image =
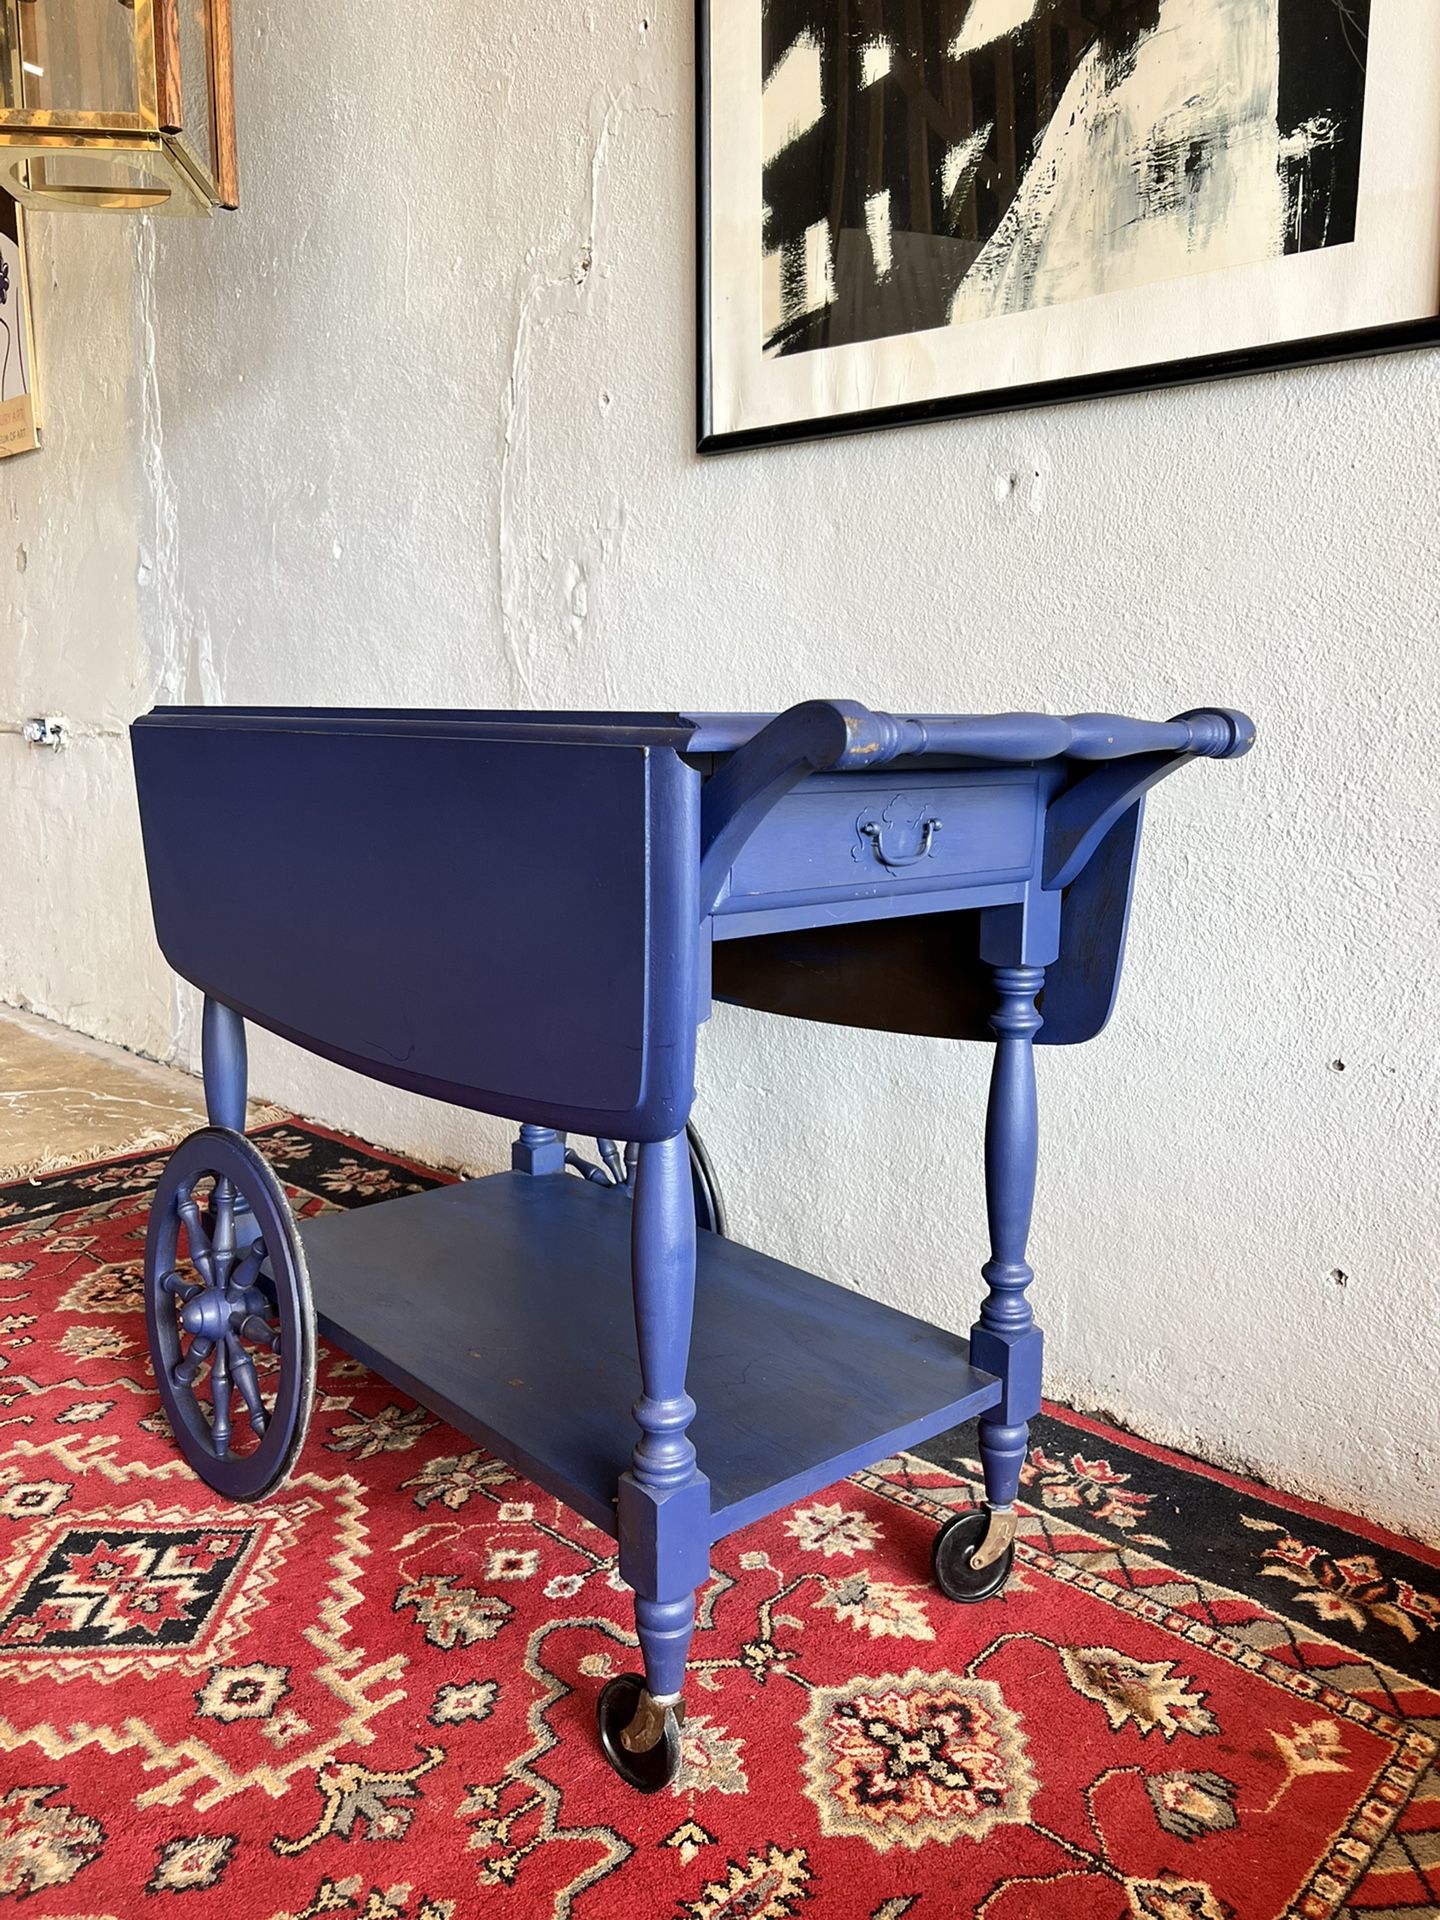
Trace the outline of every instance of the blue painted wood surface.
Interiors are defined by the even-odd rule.
[[[202,1064],[208,1119],[212,1125],[244,1133],[246,1122],[248,1060],[244,1022],[230,1007],[207,997],[202,1009]]]
[[[976,1415],[989,1508],[1013,1503],[1042,1378],[1026,1251],[1039,1150],[1033,1046],[1088,1040],[1108,1019],[1119,978],[1143,803],[1160,780],[1197,758],[1238,758],[1254,740],[1244,715],[1208,708],[1156,723],[1109,715],[898,716],[817,700],[777,716],[159,709],[132,729],[155,924],[171,964],[205,991],[204,1062],[211,1117],[244,1120],[244,1018],[379,1079],[523,1121],[511,1173],[308,1223],[303,1232],[323,1331],[618,1536],[651,1696],[676,1701],[712,1540],[862,1465]],[[972,1345],[708,1232],[697,1238],[687,1145],[695,1035],[712,992],[741,1004],[884,1028],[995,1041],[984,1155],[991,1250]],[[564,1129],[641,1143],[634,1195],[568,1174]],[[220,850],[245,890],[198,886]]]
[[[1042,966],[1018,964],[995,967],[997,1004],[991,1020],[996,1040],[985,1132],[985,1185],[991,1254],[981,1271],[988,1288],[971,1335],[972,1359],[1002,1381],[1001,1399],[979,1421],[979,1445],[989,1506],[1007,1509],[1015,1500],[1026,1454],[1028,1421],[1041,1409],[1042,1336],[1035,1324],[1026,1291],[1035,1276],[1025,1257],[1035,1194],[1038,1158],[1038,1106],[1032,1041],[1043,1022],[1034,1002],[1045,984]]]
[[[568,741],[478,739],[464,726],[377,715],[324,727],[307,715],[250,724],[222,709],[137,722],[132,739],[152,902],[159,941],[175,970],[247,1018],[370,1077],[507,1117],[628,1139],[665,1137],[684,1126],[693,1097],[698,777],[667,748]],[[218,850],[246,879],[243,898],[199,882]]]
[[[737,853],[715,912],[724,916],[759,909],[918,896],[996,882],[1024,883],[1031,876],[1036,825],[1036,775],[1028,771],[997,770],[985,773],[955,773],[943,780],[920,774],[895,774],[887,780],[843,775],[813,776],[779,799]]]
[[[630,1410],[642,1391],[631,1294],[631,1208],[624,1195],[569,1175],[500,1174],[301,1223],[321,1331],[529,1473],[595,1523],[614,1533],[617,1489],[640,1436]],[[999,1385],[971,1367],[965,1340],[751,1249],[707,1234],[698,1236],[698,1279],[686,1391],[697,1407],[687,1433],[710,1484],[709,1538],[718,1538],[843,1474],[961,1421],[998,1399]]]
[[[640,1431],[627,1472],[620,1477],[617,1502],[620,1571],[635,1592],[637,1628],[649,1691],[658,1699],[679,1698],[694,1621],[694,1593],[709,1576],[710,1486],[689,1431],[697,1406],[687,1390],[696,1289],[697,1237],[687,1141],[683,1134],[642,1146],[632,1207],[629,1268],[642,1387],[631,1412]]]

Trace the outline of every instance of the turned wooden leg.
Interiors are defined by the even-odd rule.
[[[202,1025],[202,1066],[207,1112],[210,1124],[241,1133],[245,1131],[247,1088],[247,1049],[244,1022],[241,1016],[224,1004],[206,996],[203,1004]]]
[[[1034,1003],[1044,984],[1044,968],[1031,965],[994,967],[997,1002],[991,1021],[996,1041],[986,1121],[985,1182],[991,1255],[982,1270],[988,1289],[970,1340],[975,1365],[999,1377],[1003,1392],[997,1405],[979,1418],[979,1445],[990,1520],[968,1563],[975,1576],[997,1565],[1010,1548],[1015,1534],[1014,1504],[1028,1447],[1028,1422],[1040,1410],[1042,1341],[1026,1294],[1034,1274],[1025,1257],[1036,1185],[1038,1122],[1033,1042],[1043,1020]]]
[[[683,1132],[667,1140],[647,1144],[641,1149],[632,1218],[632,1265],[635,1314],[643,1392],[632,1409],[640,1432],[629,1471],[621,1477],[618,1502],[620,1572],[636,1592],[636,1620],[644,1667],[643,1688],[635,1675],[611,1682],[601,1702],[601,1736],[609,1759],[630,1783],[651,1791],[672,1776],[677,1762],[685,1667],[694,1621],[694,1595],[709,1573],[709,1491],[687,1431],[696,1409],[685,1388],[695,1285],[696,1226],[686,1137]]]
[[[1036,1187],[1038,1122],[1033,1040],[1043,1021],[1033,1002],[1045,983],[1043,968],[1020,966],[993,969],[999,1000],[991,1021],[997,1037],[987,1112],[985,1174],[991,1256],[981,1270],[988,1287],[972,1337],[972,1354],[978,1367],[998,1374],[1005,1386],[1000,1404],[979,1420],[980,1446],[988,1502],[992,1508],[1009,1507],[1015,1499],[1027,1450],[1028,1422],[1040,1407],[1042,1336],[1035,1324],[1026,1292],[1034,1276],[1025,1255]]]
[[[538,1175],[564,1171],[565,1162],[565,1137],[556,1130],[533,1124],[522,1124],[518,1136],[511,1149],[512,1171]]]
[[[248,1083],[247,1042],[243,1018],[229,1007],[207,996],[202,1005],[202,1071],[209,1124],[243,1134],[245,1130]],[[260,1236],[246,1196],[237,1190],[234,1201],[234,1231],[236,1247],[244,1254]],[[228,1376],[223,1357],[218,1355],[212,1381],[218,1390]],[[228,1421],[228,1412],[220,1417],[222,1428]]]

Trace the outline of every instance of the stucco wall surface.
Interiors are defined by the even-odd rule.
[[[1440,894],[1433,542],[1440,357],[1406,358],[700,462],[692,453],[692,49],[688,9],[373,7],[363,15],[250,0],[237,14],[245,208],[211,223],[127,224],[74,215],[35,222],[50,445],[0,474],[0,721],[63,712],[73,741],[54,755],[0,733],[0,997],[182,1065],[196,1060],[197,1010],[152,949],[123,725],[153,700],[769,708],[821,693],[907,710],[1246,707],[1262,745],[1237,766],[1198,765],[1162,788],[1150,811],[1126,980],[1114,1024],[1095,1045],[1042,1058],[1043,1165],[1033,1253],[1054,1394],[1115,1412],[1147,1433],[1430,1533],[1440,1511],[1435,911]],[[961,1329],[972,1319],[984,1249],[979,1167],[986,1052],[719,1012],[703,1037],[699,1112],[744,1238]],[[501,1161],[504,1129],[358,1080],[257,1036],[252,1091],[399,1147],[475,1166]],[[213,879],[244,905],[244,876],[217,846]],[[296,846],[294,886],[326,849]]]

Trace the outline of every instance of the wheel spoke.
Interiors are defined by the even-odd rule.
[[[241,1336],[253,1345],[261,1346],[276,1355],[281,1352],[281,1337],[279,1332],[258,1315],[248,1315],[237,1330]]]
[[[185,1357],[173,1368],[171,1378],[177,1386],[192,1387],[199,1375],[215,1344],[213,1340],[202,1334],[193,1339]]]
[[[266,1256],[263,1242],[256,1240],[230,1278],[230,1291],[237,1294],[256,1283],[260,1268]]]
[[[212,1246],[201,1219],[199,1208],[191,1188],[181,1188],[176,1196],[176,1208],[186,1229],[191,1259],[208,1286],[216,1283]]]
[[[222,1340],[215,1348],[211,1370],[212,1434],[215,1453],[222,1458],[227,1454],[231,1429],[231,1407],[232,1387],[228,1351],[228,1340]]]
[[[236,1383],[246,1408],[252,1428],[257,1437],[263,1437],[267,1421],[255,1367],[238,1334],[232,1333],[226,1337],[225,1344]]]
[[[211,1241],[216,1272],[215,1284],[226,1287],[236,1256],[235,1210],[236,1193],[232,1181],[224,1176],[216,1179],[213,1197],[213,1227]]]
[[[161,1283],[164,1290],[176,1298],[181,1305],[201,1291],[201,1283],[188,1280],[177,1269],[165,1276]]]

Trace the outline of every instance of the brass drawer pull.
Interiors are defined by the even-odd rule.
[[[887,852],[883,839],[884,827],[874,818],[859,823],[859,832],[871,840],[876,858],[889,869],[901,869],[915,865],[930,853],[935,834],[941,829],[942,823],[938,817],[926,817],[921,824],[919,847],[913,852],[904,856]]]

